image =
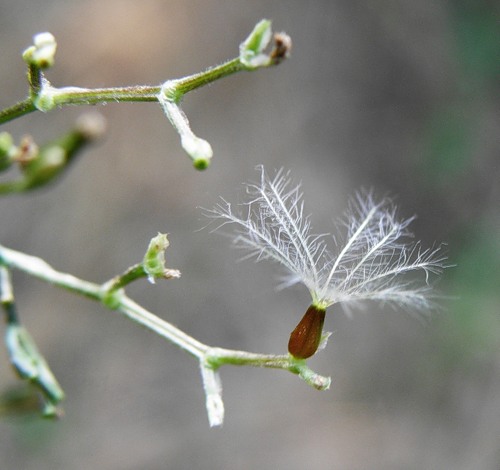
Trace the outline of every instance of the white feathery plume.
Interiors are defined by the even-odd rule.
[[[289,173],[280,169],[272,179],[267,176],[263,167],[259,167],[261,174],[260,183],[245,185],[250,201],[235,208],[225,199],[205,214],[222,222],[220,226],[230,223],[236,225],[235,245],[246,250],[258,260],[267,259],[275,260],[286,268],[288,284],[302,282],[310,291],[313,305],[323,309],[338,302],[348,306],[366,300],[373,300],[404,307],[408,310],[424,313],[433,306],[434,296],[430,275],[439,275],[446,266],[441,246],[424,249],[419,242],[414,241],[408,227],[414,218],[398,219],[394,203],[388,198],[376,199],[371,192],[358,192],[352,200],[344,216],[340,221],[333,239],[336,250],[331,252],[327,246],[328,234],[313,234],[309,215],[304,214],[303,196],[299,185],[292,186]],[[422,278],[416,278],[410,273],[420,273]]]

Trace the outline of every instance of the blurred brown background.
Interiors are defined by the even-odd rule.
[[[439,288],[451,299],[426,327],[403,313],[370,308],[348,318],[339,310],[328,315],[325,329],[335,331],[326,350],[311,361],[312,368],[334,379],[330,391],[319,393],[283,371],[222,368],[226,416],[223,429],[209,429],[197,363],[173,346],[102,307],[15,272],[15,292],[22,321],[32,333],[67,393],[64,419],[53,424],[32,417],[4,416],[0,421],[0,467],[11,470],[98,469],[499,469],[500,463],[500,166],[498,80],[498,2],[478,1],[236,1],[0,0],[0,107],[9,106],[26,95],[25,70],[20,54],[36,32],[51,31],[59,43],[55,67],[47,73],[54,85],[103,86],[153,84],[192,73],[237,55],[239,44],[261,17],[272,18],[274,29],[289,32],[294,42],[292,58],[277,68],[234,76],[188,95],[183,105],[195,132],[212,143],[216,157],[207,172],[195,172],[158,104],[110,104],[99,108],[110,126],[105,142],[82,155],[67,176],[52,188],[0,200],[0,241],[7,246],[42,257],[59,269],[101,283],[141,258],[150,238],[159,231],[170,233],[169,265],[183,271],[182,279],[153,286],[140,281],[127,292],[146,307],[208,344],[271,353],[284,353],[288,335],[308,305],[308,293],[300,288],[275,293],[272,285],[280,270],[269,264],[240,263],[226,238],[198,229],[204,225],[198,206],[211,207],[220,195],[235,201],[243,182],[257,177],[254,167],[262,162],[269,171],[285,166],[303,184],[307,211],[312,213],[316,231],[327,232],[351,193],[362,186],[395,194],[404,216],[420,215],[412,228],[426,245],[446,240],[453,269],[447,270]],[[17,137],[30,132],[39,143],[65,131],[85,108],[67,108],[44,115],[36,113],[1,127]],[[0,391],[16,385],[3,348],[0,354]]]

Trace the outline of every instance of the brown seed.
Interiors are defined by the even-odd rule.
[[[307,310],[302,319],[291,333],[288,345],[288,350],[295,358],[304,359],[311,357],[317,350],[321,340],[324,321],[326,311],[313,305],[311,305]]]

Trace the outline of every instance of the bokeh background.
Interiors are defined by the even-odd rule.
[[[55,85],[100,86],[155,84],[204,69],[237,54],[239,44],[261,17],[272,18],[274,29],[287,31],[294,41],[292,58],[277,68],[233,76],[187,96],[183,105],[197,134],[211,141],[216,156],[209,171],[195,172],[158,104],[109,104],[98,109],[109,120],[106,140],[82,155],[66,177],[52,187],[0,200],[0,240],[7,246],[40,256],[58,269],[101,283],[141,258],[150,238],[160,231],[170,233],[169,265],[183,271],[182,279],[153,286],[141,281],[127,291],[144,306],[208,344],[259,352],[284,353],[288,335],[308,305],[308,294],[301,288],[275,292],[276,266],[240,261],[227,239],[205,230],[198,206],[211,207],[220,196],[237,201],[242,182],[256,179],[255,165],[262,164],[270,171],[284,166],[302,185],[316,231],[327,232],[350,196],[360,186],[395,195],[403,216],[419,215],[412,228],[425,245],[445,241],[453,268],[446,271],[439,286],[445,297],[442,310],[425,326],[403,313],[373,306],[348,318],[338,309],[327,316],[326,329],[334,332],[327,349],[311,360],[311,367],[333,379],[331,390],[317,393],[292,375],[280,371],[222,368],[226,416],[223,429],[209,429],[197,363],[177,348],[98,305],[15,273],[15,292],[21,317],[67,392],[64,418],[56,423],[4,411],[0,421],[0,467],[11,470],[98,469],[492,469],[500,469],[500,167],[498,77],[498,2],[481,0],[276,1],[128,0],[0,0],[0,107],[9,106],[26,95],[25,70],[20,54],[36,32],[52,31],[59,43],[55,66],[47,75]],[[67,130],[85,108],[66,108],[43,115],[38,112],[2,127],[18,139],[28,132],[40,143]],[[0,389],[4,394],[18,385],[3,348],[0,353]]]

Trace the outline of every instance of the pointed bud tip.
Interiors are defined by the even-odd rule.
[[[264,50],[268,45],[272,35],[271,24],[270,20],[263,19],[255,26],[253,30],[244,42],[240,46],[240,62],[250,69],[255,69],[255,68],[268,65],[270,60],[268,55],[264,54]]]

